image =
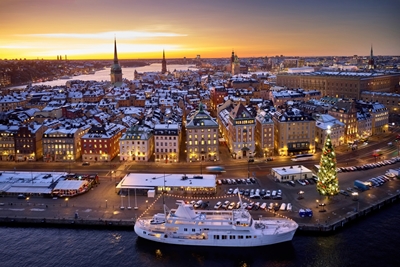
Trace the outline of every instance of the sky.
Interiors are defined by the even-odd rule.
[[[258,57],[282,55],[287,56],[350,56],[355,55],[368,56],[372,44],[375,55],[400,55],[400,0],[278,0],[100,0],[0,0],[0,59],[24,58],[29,59],[56,59],[58,55],[67,55],[68,59],[112,59],[114,40],[116,38],[119,59],[134,59],[161,58],[164,49],[167,58],[194,58],[199,55],[203,58],[228,58],[233,50],[238,57]]]

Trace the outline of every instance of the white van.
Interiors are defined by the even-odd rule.
[[[282,211],[286,210],[286,203],[282,203],[280,207],[281,212]]]
[[[261,204],[260,209],[265,210],[267,206],[267,202],[266,204],[265,202]]]
[[[239,191],[239,189],[237,187],[233,192],[234,195],[237,195]]]

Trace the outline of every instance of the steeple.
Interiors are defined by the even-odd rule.
[[[114,38],[114,64],[119,64],[118,62],[117,49],[116,42],[116,38]]]
[[[374,58],[373,57],[373,47],[371,43],[370,59]]]
[[[122,70],[120,65],[119,64],[118,59],[117,52],[116,37],[114,40],[114,61],[112,67],[111,65],[110,74],[111,83],[115,85],[120,86],[122,83]]]
[[[164,75],[167,71],[167,66],[165,58],[165,52],[163,48],[163,54],[162,65],[162,69],[161,71]]]

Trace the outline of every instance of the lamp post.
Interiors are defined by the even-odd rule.
[[[136,187],[135,190],[135,204],[134,209],[137,210],[138,209],[136,195]]]
[[[108,205],[107,206],[108,201],[106,199],[105,201],[106,205],[106,209]]]
[[[148,207],[148,200],[146,200],[146,210]]]
[[[66,207],[68,207],[68,200],[70,199],[66,198],[65,197]]]
[[[316,203],[316,208],[319,208],[319,200],[317,198]]]

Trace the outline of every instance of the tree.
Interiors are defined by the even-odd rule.
[[[337,175],[336,164],[336,157],[333,146],[331,141],[330,132],[330,127],[328,127],[327,134],[324,146],[322,152],[320,160],[320,168],[317,175],[318,177],[317,189],[320,195],[329,196],[337,195],[339,192],[339,188]]]

